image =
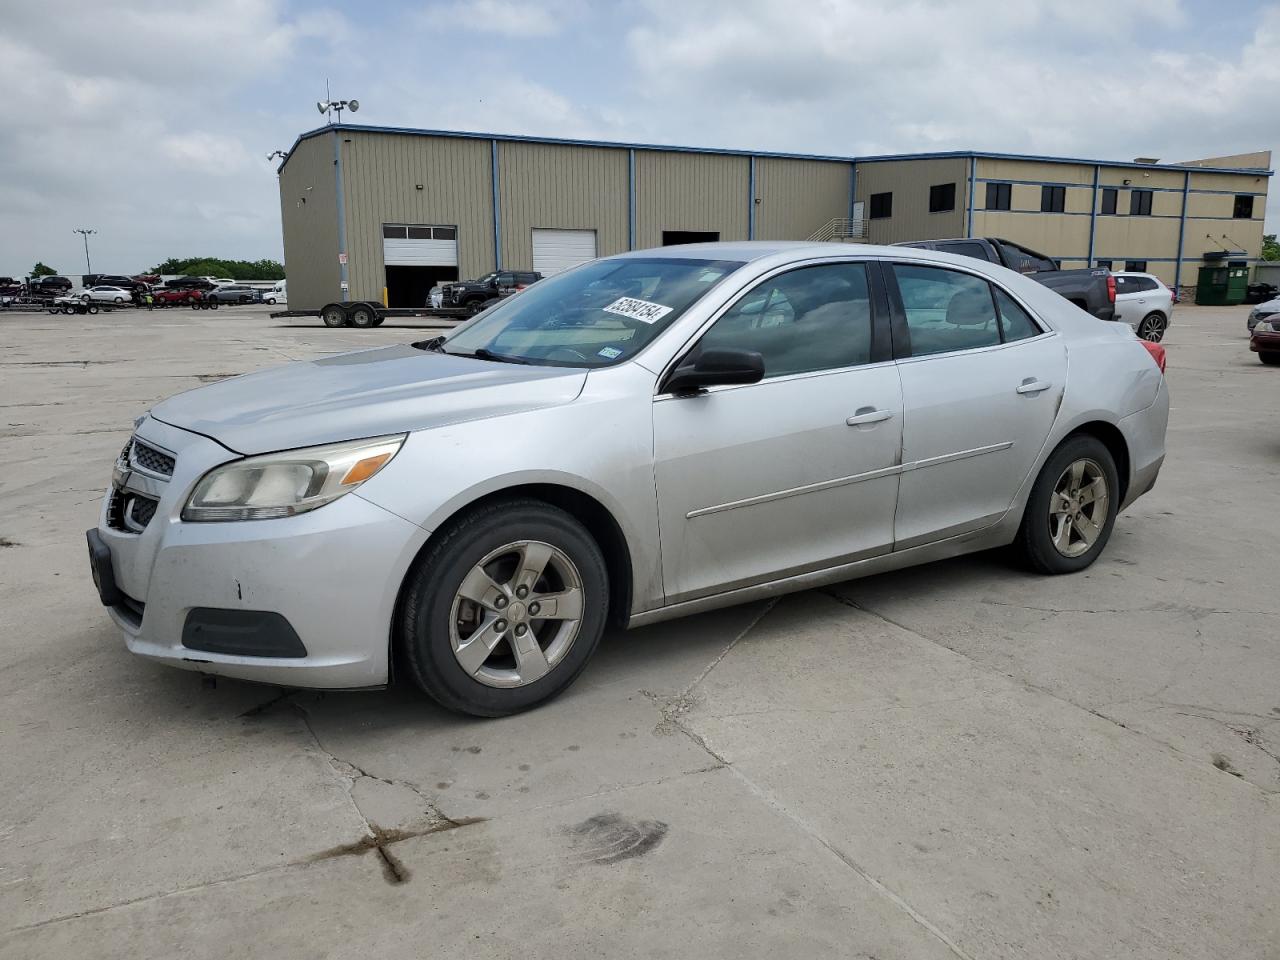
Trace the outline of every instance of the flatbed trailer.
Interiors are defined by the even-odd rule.
[[[340,327],[349,326],[364,328],[380,326],[386,318],[431,318],[459,322],[474,316],[474,311],[464,308],[435,308],[427,307],[415,308],[387,307],[378,302],[362,301],[334,302],[315,310],[296,310],[274,311],[270,314],[271,318],[319,317],[327,327]]]

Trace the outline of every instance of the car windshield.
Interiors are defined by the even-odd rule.
[[[744,264],[733,261],[674,258],[627,258],[596,260],[571,271],[542,280],[488,310],[447,338],[443,348],[448,352],[547,365],[600,367],[622,362],[638,352],[725,277]]]

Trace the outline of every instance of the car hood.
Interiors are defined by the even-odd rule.
[[[586,371],[573,368],[516,365],[422,351],[405,344],[294,363],[226,380],[170,397],[150,410],[156,420],[209,437],[242,454],[257,454],[344,440],[399,433],[563,404],[575,399],[585,383]]]

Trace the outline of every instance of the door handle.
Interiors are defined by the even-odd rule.
[[[869,425],[887,420],[892,417],[892,412],[888,410],[879,410],[872,407],[863,407],[845,421],[847,425],[854,426]]]
[[[1052,384],[1046,381],[1038,380],[1034,378],[1026,378],[1016,389],[1017,393],[1023,395],[1034,395],[1044,391],[1050,388]]]

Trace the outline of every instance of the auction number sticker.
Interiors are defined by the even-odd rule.
[[[656,322],[671,312],[674,308],[656,303],[629,297],[623,297],[602,308],[604,312],[622,316],[649,324]]]

